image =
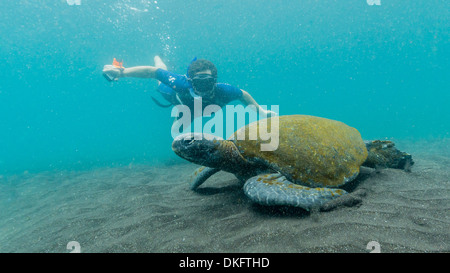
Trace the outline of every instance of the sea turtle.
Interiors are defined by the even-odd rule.
[[[260,120],[252,123],[238,130],[227,140],[200,133],[189,133],[181,135],[174,139],[172,146],[173,151],[181,157],[196,164],[203,165],[194,174],[194,181],[190,189],[196,190],[207,178],[221,170],[233,173],[239,179],[245,182],[243,189],[245,193],[252,201],[264,205],[283,205],[299,207],[308,210],[314,207],[320,207],[331,200],[347,194],[345,190],[337,188],[356,178],[362,165],[371,167],[380,166],[395,168],[403,168],[407,165],[413,165],[411,155],[398,151],[390,141],[363,141],[359,132],[355,129],[341,122],[319,117],[303,115],[290,115]],[[274,128],[275,121],[278,125],[278,147],[272,151],[261,151],[261,144],[266,143],[261,139],[268,139],[260,136],[254,140],[249,140],[249,132],[259,131],[260,126],[266,126]]]

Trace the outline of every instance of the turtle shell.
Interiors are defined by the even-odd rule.
[[[367,157],[367,150],[359,132],[355,129],[341,122],[324,118],[304,115],[291,115],[266,119],[251,123],[235,132],[231,139],[236,145],[244,158],[250,161],[265,164],[270,168],[281,173],[293,183],[316,187],[336,187],[352,180],[359,174],[360,167]],[[273,148],[262,152],[262,144],[266,144],[270,141]],[[275,138],[278,125],[278,144]],[[266,133],[259,134],[260,128]],[[268,140],[269,136],[273,139]]]

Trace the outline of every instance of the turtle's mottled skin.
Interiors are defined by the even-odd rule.
[[[203,134],[200,138],[195,132],[179,136],[174,141],[172,147],[176,154],[192,162],[205,166],[198,169],[194,175],[194,182],[191,187],[194,190],[213,174],[221,170],[235,174],[240,180],[245,181],[244,192],[254,202],[265,205],[285,205],[299,207],[309,210],[313,207],[319,207],[331,200],[348,193],[338,187],[354,179],[359,174],[360,166],[364,164],[370,166],[376,165],[380,162],[387,167],[402,167],[406,161],[412,165],[411,156],[395,149],[393,143],[386,141],[374,141],[365,143],[357,130],[341,122],[319,117],[300,115],[278,117],[279,135],[278,148],[272,151],[261,151],[261,144],[267,143],[259,138],[255,140],[249,140],[249,131],[255,130],[259,131],[259,126],[269,126],[277,119],[267,119],[252,123],[240,129],[228,140],[224,140]]]

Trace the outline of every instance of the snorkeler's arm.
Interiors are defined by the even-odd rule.
[[[144,78],[155,78],[156,76],[156,70],[159,68],[152,66],[137,66],[135,67],[125,68],[120,75],[120,77],[125,77]]]
[[[110,81],[116,81],[120,78],[126,77],[143,78],[148,78],[157,79],[158,81],[170,86],[171,87],[186,88],[190,86],[185,76],[168,71],[159,66],[163,65],[156,63],[157,66],[140,66],[125,68],[119,68],[112,65],[105,65],[103,70],[103,74],[108,76]]]
[[[112,80],[116,81],[120,78],[124,77],[145,78],[156,78],[156,70],[159,69],[167,70],[167,67],[158,55],[154,57],[155,66],[138,66],[127,68],[122,67],[122,62],[118,62],[114,57],[113,65],[105,65],[103,69],[103,73],[108,80],[112,81]]]
[[[147,78],[156,78],[156,70],[160,68],[152,66],[140,66],[125,68],[119,68],[112,65],[105,65],[103,69],[103,73],[107,75],[112,79],[118,80],[116,79],[124,77]]]
[[[272,116],[277,115],[275,112],[268,110],[263,109],[254,99],[249,93],[243,90],[241,90],[242,92],[242,96],[240,99],[241,102],[245,105],[254,105],[258,111],[258,112],[263,113],[263,114]]]

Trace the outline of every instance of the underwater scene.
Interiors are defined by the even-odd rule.
[[[0,76],[0,253],[289,253],[450,252],[450,7],[446,1],[434,0],[405,1],[401,0],[201,0],[14,0],[1,3],[0,40],[1,71]]]

